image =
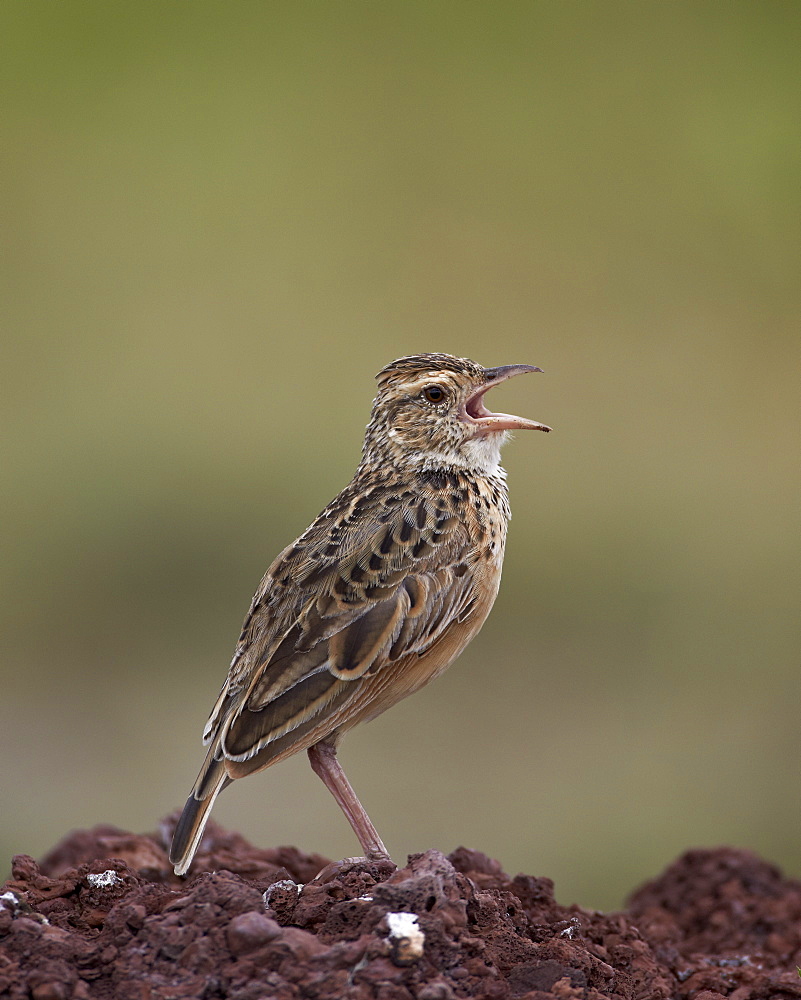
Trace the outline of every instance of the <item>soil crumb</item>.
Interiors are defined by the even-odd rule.
[[[556,903],[550,879],[526,875],[508,876],[496,861],[462,847],[447,856],[433,850],[411,856],[403,869],[362,863],[329,865],[327,859],[288,847],[262,850],[211,822],[188,878],[174,877],[165,852],[177,814],[166,819],[157,833],[143,837],[105,825],[70,834],[38,862],[25,854],[13,858],[11,879],[0,889],[0,996],[20,1000],[411,1000],[507,1000],[782,1000],[801,997],[801,885],[749,852],[727,848],[688,851],[660,876],[635,892],[624,911],[606,914]]]

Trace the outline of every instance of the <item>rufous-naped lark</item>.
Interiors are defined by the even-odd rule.
[[[511,429],[550,430],[541,423],[485,409],[485,392],[514,375],[542,370],[529,364],[485,368],[470,360],[441,353],[400,357],[377,373],[378,387],[364,441],[362,460],[351,482],[271,565],[252,600],[228,675],[205,728],[206,758],[174,833],[170,857],[178,875],[189,869],[217,794],[228,784],[306,749],[312,766],[340,805],[370,861],[390,861],[389,854],[338,762],[337,749],[344,734],[356,724],[372,719],[443,672],[479,630],[490,611],[499,588],[509,510],[505,471],[500,466],[500,450]]]

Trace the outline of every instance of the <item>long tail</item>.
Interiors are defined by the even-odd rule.
[[[213,805],[218,794],[232,780],[228,776],[222,761],[213,759],[214,746],[212,746],[185,806],[174,833],[169,856],[176,875],[184,875],[190,866],[201,839]]]

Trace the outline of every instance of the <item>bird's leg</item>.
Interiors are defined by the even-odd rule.
[[[349,822],[361,845],[367,860],[371,862],[391,862],[390,856],[377,831],[356,795],[337,758],[337,750],[333,744],[322,741],[309,748],[307,752],[312,769],[319,776],[336,800]]]

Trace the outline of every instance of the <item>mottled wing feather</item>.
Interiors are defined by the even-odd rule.
[[[253,756],[269,743],[295,730],[310,719],[325,710],[342,692],[348,683],[335,677],[324,668],[310,674],[267,703],[260,705],[245,704],[234,717],[223,735],[222,744],[224,756],[234,760],[244,760]]]
[[[219,735],[221,755],[240,762],[253,756],[270,743],[296,730],[306,731],[311,720],[326,711],[333,732],[360,704],[365,678],[391,666],[403,656],[425,653],[455,622],[463,620],[473,605],[472,574],[466,571],[471,544],[463,523],[435,497],[381,495],[365,505],[364,497],[347,498],[347,490],[270,568],[254,598],[226,684],[207,727],[207,740]]]
[[[364,614],[333,635],[328,642],[328,668],[333,675],[346,680],[355,679],[374,669],[374,664],[384,658],[382,654],[393,642],[401,625],[408,603],[408,597],[402,588],[397,587],[391,596],[376,602],[365,610]]]

